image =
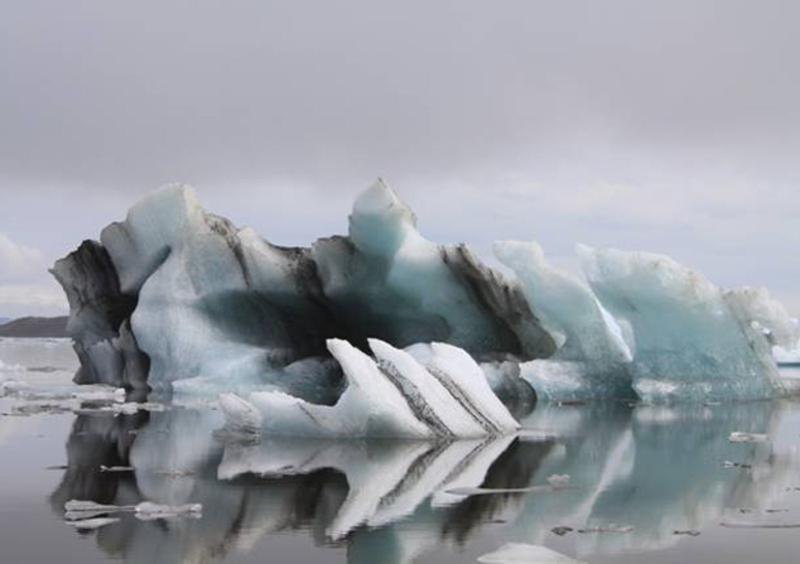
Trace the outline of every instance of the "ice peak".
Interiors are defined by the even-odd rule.
[[[403,202],[397,194],[382,178],[378,178],[374,184],[359,194],[353,206],[353,215],[397,217],[416,225],[416,217],[412,210]]]
[[[399,247],[408,232],[415,230],[417,220],[415,214],[383,180],[379,178],[373,185],[358,196],[354,204],[352,213],[349,218],[349,234],[355,245],[364,251],[376,254],[393,254]]]

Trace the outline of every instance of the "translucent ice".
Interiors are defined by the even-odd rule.
[[[630,327],[630,347],[634,357],[630,366],[635,391],[644,401],[656,402],[677,400],[754,399],[778,396],[785,391],[771,353],[771,347],[763,327],[783,339],[785,328],[765,293],[754,293],[748,290],[721,291],[704,277],[666,256],[646,253],[628,253],[616,250],[597,250],[581,245],[578,251],[586,277],[603,306],[620,322]]]
[[[186,186],[172,186],[149,194],[129,211],[125,221],[109,225],[102,233],[100,242],[89,242],[57,264],[53,271],[67,292],[72,310],[70,329],[86,367],[79,377],[81,382],[102,380],[132,387],[148,383],[152,388],[188,378],[203,378],[207,382],[224,373],[224,378],[240,383],[249,381],[252,388],[278,389],[307,400],[332,404],[340,392],[335,374],[321,373],[311,382],[282,377],[281,368],[297,360],[326,355],[325,338],[340,337],[366,350],[368,337],[378,337],[402,348],[417,342],[446,341],[477,355],[515,355],[531,359],[549,355],[554,346],[517,286],[481,263],[465,246],[439,246],[426,240],[416,229],[416,217],[382,180],[358,197],[350,217],[349,236],[321,239],[309,248],[285,248],[268,243],[250,229],[238,229],[226,219],[204,212],[194,192]],[[150,363],[149,376],[139,355],[141,349]]]
[[[578,248],[587,283],[551,266],[536,243],[499,242],[494,254],[517,274],[512,278],[483,264],[465,245],[436,245],[419,233],[416,216],[382,180],[356,198],[347,235],[319,239],[309,247],[283,248],[204,210],[194,192],[186,186],[170,186],[148,195],[132,208],[124,221],[107,226],[98,241],[87,241],[52,268],[71,304],[69,330],[82,363],[75,382],[109,384],[144,393],[149,387],[186,403],[227,393],[222,403],[231,426],[310,436],[479,436],[503,433],[515,425],[490,388],[506,402],[530,403],[531,396],[559,401],[610,398],[642,399],[649,402],[770,398],[788,393],[770,351],[787,358],[798,341],[798,326],[765,290],[746,288],[723,291],[698,274],[665,256]]]

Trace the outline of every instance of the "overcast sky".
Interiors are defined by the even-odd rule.
[[[317,237],[343,231],[354,195],[382,175],[416,211],[423,234],[438,242],[466,241],[488,255],[491,241],[502,238],[537,239],[557,262],[569,266],[575,242],[666,253],[702,272],[721,286],[765,285],[784,300],[795,314],[800,314],[800,2],[744,1],[422,1],[389,2],[145,1],[130,2],[25,0],[0,2],[0,317],[65,312],[65,301],[44,270],[51,262],[123,214],[143,193],[168,183],[182,181],[196,187],[207,209],[254,228],[277,244],[307,244]]]

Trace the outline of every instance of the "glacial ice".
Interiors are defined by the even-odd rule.
[[[424,239],[416,229],[416,218],[389,187],[380,181],[357,199],[350,220],[350,236],[321,239],[309,248],[283,248],[264,241],[250,229],[237,229],[226,219],[204,212],[194,192],[185,186],[171,186],[148,195],[130,210],[124,222],[112,224],[102,231],[101,242],[86,242],[77,252],[57,264],[54,273],[65,288],[72,308],[71,331],[88,363],[125,384],[137,376],[119,356],[115,340],[126,336],[128,313],[131,337],[126,343],[129,358],[140,348],[152,362],[147,383],[152,387],[182,379],[212,377],[224,371],[226,378],[275,387],[303,399],[333,403],[339,392],[335,373],[315,382],[293,382],[277,370],[294,361],[326,355],[324,340],[338,336],[366,350],[366,338],[376,337],[401,347],[418,342],[445,341],[476,355],[516,355],[526,358],[548,356],[554,348],[517,286],[484,265],[464,246],[438,246]]]
[[[514,271],[523,283],[526,297],[540,317],[544,326],[555,338],[559,348],[551,357],[527,362],[520,367],[522,378],[528,381],[541,397],[553,400],[574,400],[592,397],[633,397],[630,375],[626,369],[632,358],[627,345],[610,325],[608,317],[590,289],[583,281],[548,264],[541,247],[535,242],[504,241],[495,243],[494,252],[498,259]]]
[[[204,210],[191,188],[175,185],[151,193],[134,206],[123,221],[105,227],[99,241],[87,241],[52,268],[67,294],[71,313],[68,327],[81,363],[75,382],[99,382],[186,402],[219,396],[229,430],[302,436],[475,437],[507,433],[518,426],[506,406],[534,395],[542,400],[639,399],[649,403],[768,398],[788,394],[771,353],[789,350],[798,343],[798,328],[780,304],[759,288],[719,289],[703,277],[666,256],[578,247],[586,282],[549,265],[539,244],[505,241],[494,244],[495,255],[514,275],[487,267],[465,245],[435,245],[418,232],[415,214],[380,180],[355,200],[347,235],[320,239],[309,247],[281,247]],[[123,412],[161,404],[132,403],[108,407]]]
[[[666,256],[647,253],[628,253],[614,249],[598,250],[579,245],[578,252],[584,272],[593,291],[603,306],[622,324],[628,326],[629,344],[633,358],[629,366],[635,391],[645,402],[660,402],[681,399],[715,400],[720,399],[761,399],[783,395],[785,391],[764,329],[785,343],[789,316],[766,292],[747,289],[722,291],[704,277]]]
[[[337,403],[332,406],[314,404],[281,392],[255,391],[245,398],[223,393],[220,400],[228,431],[314,437],[398,437],[421,438],[448,437],[476,437],[505,434],[515,430],[520,426],[491,391],[480,368],[469,355],[456,347],[435,343],[429,346],[412,348],[413,354],[393,347],[377,339],[368,340],[375,360],[343,340],[330,339],[327,344],[331,353],[340,364],[348,384]]]

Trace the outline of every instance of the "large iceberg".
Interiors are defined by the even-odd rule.
[[[508,405],[533,396],[558,401],[606,398],[660,402],[771,398],[788,393],[771,353],[773,347],[792,348],[798,340],[798,327],[767,291],[747,288],[723,291],[697,273],[665,256],[578,247],[585,280],[551,266],[537,243],[498,242],[494,254],[514,275],[484,265],[465,245],[436,245],[419,234],[415,214],[380,180],[355,200],[347,235],[319,239],[309,247],[281,247],[204,210],[190,187],[175,185],[151,193],[133,207],[124,221],[106,226],[99,241],[87,241],[52,268],[70,302],[69,330],[82,364],[76,383],[100,382],[139,391],[214,398],[220,395],[230,429],[317,436],[471,437],[504,434],[517,424],[498,396]]]
[[[357,198],[350,220],[350,236],[319,239],[311,248],[287,248],[269,244],[249,228],[237,229],[228,221],[203,210],[194,192],[186,186],[171,186],[148,195],[130,210],[125,221],[104,228],[99,242],[83,243],[102,260],[83,261],[78,269],[59,263],[54,271],[73,304],[72,333],[80,349],[92,350],[99,341],[106,350],[129,325],[137,346],[151,361],[149,376],[140,374],[152,388],[182,379],[214,376],[223,372],[230,381],[248,379],[313,400],[331,403],[340,391],[335,372],[310,386],[293,386],[280,369],[298,360],[327,355],[325,339],[342,338],[366,351],[370,336],[402,347],[421,342],[446,342],[460,347],[479,358],[536,358],[549,356],[555,348],[550,335],[544,331],[518,285],[481,263],[465,246],[436,246],[417,233],[415,216],[382,181]],[[109,363],[99,354],[86,357],[87,365],[97,367],[81,376],[81,381],[105,378],[124,386],[132,377],[102,368]],[[89,301],[102,307],[84,308],[84,287],[90,287]],[[100,327],[88,332],[83,326]]]

